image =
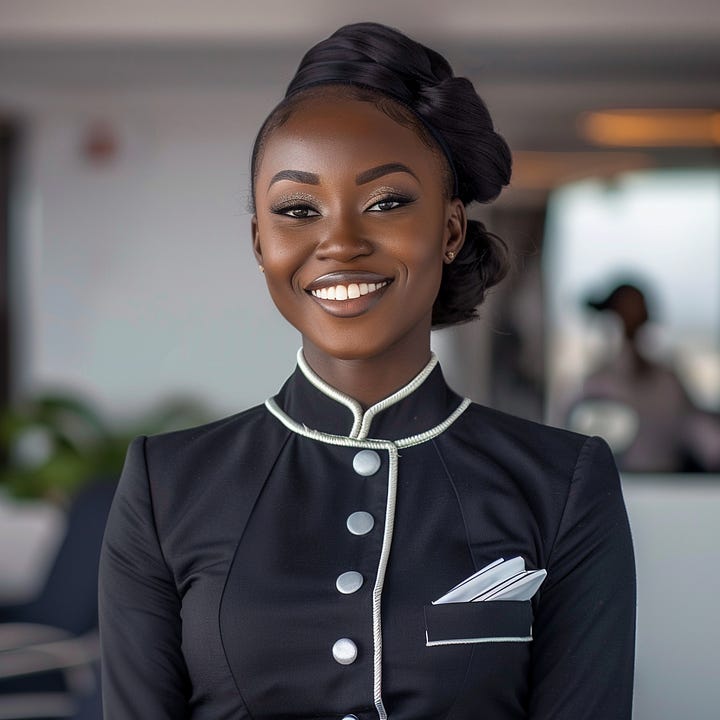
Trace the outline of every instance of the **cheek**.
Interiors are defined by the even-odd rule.
[[[306,243],[299,238],[285,237],[283,233],[274,232],[272,228],[264,228],[260,226],[260,245],[262,253],[262,262],[265,272],[265,276],[269,286],[281,286],[290,283],[307,256]]]
[[[402,248],[398,248],[397,253],[407,270],[407,282],[411,284],[419,284],[432,286],[440,282],[443,264],[442,241],[442,230],[438,229],[429,233],[427,227],[416,227],[412,236],[407,239]]]
[[[297,284],[294,265],[276,262],[271,260],[270,263],[265,265],[265,279],[268,291],[273,302],[283,315],[287,317],[291,314],[295,312],[298,304],[297,299]]]

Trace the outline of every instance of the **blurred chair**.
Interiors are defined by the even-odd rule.
[[[98,562],[104,529],[116,482],[98,481],[87,486],[77,494],[70,508],[66,532],[42,591],[35,599],[27,603],[0,607],[0,720],[30,720],[70,718],[77,720],[100,720],[98,666],[99,653],[97,592]]]

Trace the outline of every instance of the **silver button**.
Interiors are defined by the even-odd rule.
[[[352,664],[356,659],[358,653],[356,644],[350,638],[341,638],[334,643],[332,650],[333,657],[340,665],[347,665]]]
[[[363,511],[356,511],[349,515],[346,522],[349,532],[355,535],[363,535],[369,533],[372,529],[374,525],[374,518],[370,513]]]
[[[375,451],[366,449],[358,452],[353,459],[353,468],[357,474],[364,476],[372,476],[381,468],[381,460],[379,455]]]
[[[357,716],[353,714],[348,714],[341,719],[344,720],[359,720]]]
[[[351,594],[357,591],[363,584],[364,580],[361,573],[354,571],[348,571],[339,575],[336,581],[336,587],[339,592],[343,594]]]

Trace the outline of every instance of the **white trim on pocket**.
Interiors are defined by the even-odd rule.
[[[488,602],[470,602],[434,604],[424,605],[425,635],[426,647],[441,645],[456,645],[495,642],[530,642],[532,638],[532,606],[530,601],[501,601]]]
[[[532,636],[522,637],[486,637],[476,638],[454,639],[429,641],[427,631],[426,632],[426,647],[430,647],[444,645],[471,644],[484,643],[513,642],[530,642],[533,640]]]

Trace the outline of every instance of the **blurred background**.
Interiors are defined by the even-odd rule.
[[[183,0],[0,0],[0,703],[0,718],[98,718],[94,587],[98,548],[107,509],[128,440],[135,435],[191,425],[247,408],[273,394],[292,369],[299,338],[274,310],[250,252],[248,154],[261,121],[280,98],[304,50],[345,22],[371,19],[394,25],[446,54],[457,73],[471,77],[515,155],[513,184],[495,205],[472,210],[513,248],[514,271],[489,299],[478,323],[434,333],[434,345],[453,387],[474,399],[512,413],[608,438],[618,460],[636,546],[639,594],[635,716],[637,720],[715,719],[720,702],[720,634],[714,612],[720,589],[720,228],[720,5],[714,0],[479,2],[378,2]]]

